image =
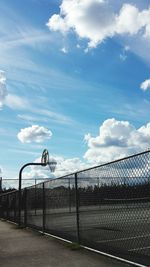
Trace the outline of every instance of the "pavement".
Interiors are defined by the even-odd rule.
[[[79,214],[79,219],[80,239],[81,243],[94,248],[100,251],[104,251],[122,258],[150,266],[150,204],[148,201],[147,203],[129,204],[128,205],[104,206],[97,208],[97,206],[87,207],[80,209]],[[74,211],[67,212],[63,209],[53,209],[51,210],[46,210],[45,223],[46,230],[55,235],[71,240],[76,240],[76,213]],[[28,213],[27,220],[27,224],[42,229],[42,217],[43,215],[42,210],[38,209],[35,214],[33,210]]]
[[[102,256],[99,254],[80,248],[81,249],[72,250],[70,245],[65,242],[59,240],[49,236],[43,235],[35,231],[28,229],[18,229],[16,225],[5,221],[0,221],[0,266],[3,267],[61,267],[100,267],[131,267],[131,265],[120,262],[119,261]]]

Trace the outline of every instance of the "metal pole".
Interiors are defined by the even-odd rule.
[[[36,203],[37,195],[36,182],[36,178],[35,181],[35,190],[34,194],[35,192],[34,197],[35,195],[34,204],[35,214],[36,216]]]
[[[13,194],[15,194],[14,197],[14,222],[16,222],[16,211],[17,201],[16,192]]]
[[[0,217],[2,217],[2,197],[0,197]],[[2,177],[0,177],[0,195],[2,192]]]
[[[98,193],[97,195],[98,199],[99,209],[101,206],[101,200],[100,191],[100,187],[99,176],[97,179]]]
[[[45,198],[45,187],[43,182],[43,229],[42,230],[44,234],[45,230],[45,214],[46,216],[45,211],[46,207]]]
[[[8,221],[9,217],[9,193],[7,196],[7,218],[6,218]]]
[[[75,192],[76,206],[76,217],[77,231],[77,243],[80,244],[80,232],[79,225],[80,227],[79,222],[79,196],[78,192],[79,194],[78,189],[78,179],[77,181],[78,177],[77,179],[77,173],[75,173]]]
[[[0,196],[0,218],[2,218],[2,196]]]
[[[71,192],[70,187],[70,178],[68,179],[68,183],[69,193],[68,191],[69,195],[69,214],[71,211],[71,194],[70,190]]]
[[[19,172],[19,203],[18,218],[18,225],[21,226],[21,215],[22,199],[21,193],[22,181],[22,173],[25,167],[30,166],[46,166],[46,164],[44,163],[28,163],[24,165],[23,165]]]
[[[27,225],[27,188],[25,188],[24,191],[24,227],[28,226]]]

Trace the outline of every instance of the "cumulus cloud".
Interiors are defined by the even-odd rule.
[[[26,178],[55,178],[63,176],[77,171],[86,169],[94,165],[100,164],[118,159],[145,150],[149,148],[150,132],[150,123],[141,127],[137,129],[130,123],[127,121],[119,121],[113,118],[104,121],[100,127],[98,136],[94,137],[89,133],[85,135],[85,140],[88,146],[88,148],[84,156],[84,161],[79,158],[66,158],[62,156],[49,156],[55,159],[57,163],[55,172],[51,174],[49,167],[31,166],[29,171],[24,172],[23,177]],[[37,162],[41,162],[41,158],[39,158],[34,161]],[[136,170],[141,167],[136,165]],[[87,174],[90,175],[90,173]]]
[[[53,173],[51,173],[49,168],[48,166],[44,167],[36,166],[31,166],[30,171],[26,172],[23,173],[25,179],[26,178],[55,178],[59,177],[75,172],[89,167],[90,166],[89,164],[84,162],[78,158],[65,158],[61,156],[51,156],[50,154],[50,159],[51,157],[55,159],[57,163],[55,172]],[[41,158],[39,158],[34,161],[36,162],[41,162]]]
[[[100,127],[98,136],[94,137],[89,133],[85,135],[85,140],[88,146],[88,148],[84,156],[84,161],[78,158],[65,158],[61,156],[54,156],[53,158],[56,160],[57,164],[55,172],[52,174],[50,171],[48,166],[43,168],[39,167],[32,166],[29,172],[24,173],[24,178],[55,178],[81,170],[97,164],[103,164],[101,163],[112,161],[144,150],[149,148],[150,132],[150,123],[141,127],[137,129],[131,124],[127,121],[119,121],[113,118],[104,121]],[[40,157],[35,161],[40,163]]]
[[[5,72],[1,70],[0,71],[0,110],[3,106],[8,93],[7,91],[6,84],[6,79]]]
[[[47,139],[50,139],[52,135],[52,132],[46,128],[42,126],[36,125],[31,125],[33,126],[22,129],[21,130],[18,134],[17,136],[19,140],[23,143],[27,143],[36,142],[38,143],[42,142]]]
[[[127,121],[118,121],[114,119],[108,119],[103,122],[99,129],[99,136],[93,137],[89,134],[85,135],[85,140],[87,143],[88,149],[83,157],[90,162],[96,163],[100,163],[107,162],[133,154],[148,148],[150,143],[150,123],[137,129]]]
[[[78,158],[70,158],[66,159],[63,157],[57,157],[55,158],[57,162],[57,167],[55,172],[55,176],[58,177],[71,173],[84,169],[89,167],[89,165],[81,160],[77,157]]]
[[[139,33],[144,38],[150,39],[150,8],[141,11],[135,6],[131,4],[123,4],[120,10],[116,11],[110,3],[110,1],[102,0],[62,0],[60,7],[60,13],[52,15],[49,20],[47,24],[50,30],[55,31],[59,31],[63,34],[66,34],[70,31],[74,31],[80,38],[84,38],[88,39],[88,47],[95,47],[107,38],[112,37],[116,35],[134,35]]]
[[[150,79],[149,79],[145,80],[145,81],[141,83],[140,88],[144,91],[148,90],[149,88],[150,90]]]

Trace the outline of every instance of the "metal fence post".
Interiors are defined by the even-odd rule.
[[[28,226],[27,225],[27,188],[25,188],[24,191],[24,227]]]
[[[9,218],[9,194],[7,194],[7,206],[6,219],[7,221]]]
[[[69,205],[69,212],[71,212],[71,196],[70,183],[70,177],[68,180],[68,187],[69,191],[68,191]]]
[[[2,204],[1,201],[2,203],[1,197],[0,195],[0,218],[2,218]]]
[[[14,222],[18,221],[16,219],[16,204],[17,206],[16,201],[17,203],[16,196],[16,191],[14,194]]]
[[[45,199],[45,187],[43,182],[43,229],[42,230],[44,234],[45,230],[45,214],[46,216],[45,211],[46,206]]]
[[[35,192],[34,197],[34,204],[35,216],[36,214],[36,210],[37,206],[36,208],[37,195],[37,191],[36,184],[35,185],[35,189],[34,192],[35,190],[34,194]]]
[[[76,217],[77,231],[77,243],[80,244],[80,230],[79,225],[80,227],[79,222],[79,199],[78,184],[78,180],[77,173],[75,173],[75,193],[76,207]]]

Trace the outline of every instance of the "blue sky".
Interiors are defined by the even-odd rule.
[[[0,0],[0,108],[0,139],[1,151],[0,164],[3,176],[9,178],[17,177],[19,169],[24,163],[36,160],[40,156],[43,149],[47,148],[50,154],[60,162],[57,175],[88,166],[111,160],[149,148],[150,131],[150,18],[149,1],[140,1],[70,0],[57,1],[51,0],[28,0],[24,1],[14,0]],[[34,171],[25,174],[29,177],[35,176]],[[36,175],[42,176],[40,171]],[[62,163],[65,162],[65,169]]]

